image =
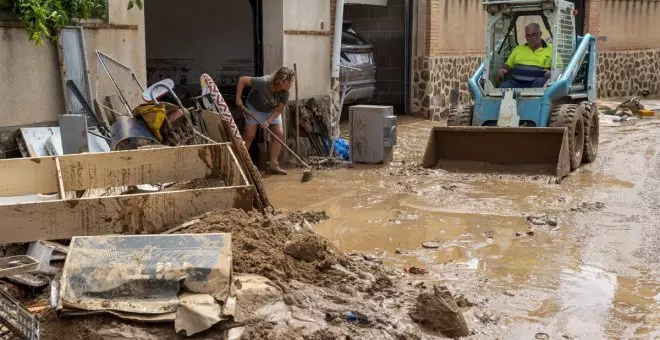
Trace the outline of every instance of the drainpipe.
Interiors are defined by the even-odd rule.
[[[340,136],[339,122],[341,114],[341,111],[339,95],[340,84],[339,80],[340,70],[340,63],[341,43],[343,22],[344,6],[344,0],[336,0],[335,23],[334,27],[332,60],[331,61],[331,87],[330,128],[331,142],[334,146],[334,139]]]
[[[331,71],[332,69],[331,76],[334,79],[338,79],[340,72],[340,66],[339,68],[340,61],[341,43],[343,22],[344,4],[345,0],[336,0],[335,24],[334,27],[333,49]]]

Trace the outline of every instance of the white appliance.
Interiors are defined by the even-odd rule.
[[[385,164],[391,162],[393,155],[393,149],[396,144],[397,134],[397,123],[392,106],[364,105],[355,105],[349,107],[350,158],[353,163],[381,163]]]

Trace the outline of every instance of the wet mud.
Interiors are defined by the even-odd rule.
[[[469,339],[528,339],[546,335],[550,338],[660,338],[660,159],[660,124],[656,121],[637,122],[634,130],[624,130],[619,127],[601,127],[599,158],[593,163],[584,165],[557,184],[550,176],[451,172],[438,169],[426,169],[419,166],[434,122],[399,117],[399,138],[393,162],[386,165],[359,164],[354,167],[320,172],[309,183],[298,183],[299,173],[293,169],[287,177],[267,178],[269,198],[281,209],[326,211],[329,217],[313,227],[342,251],[367,253],[376,260],[402,271],[409,267],[424,268],[423,274],[406,274],[410,280],[441,282],[479,305],[466,311],[465,317],[473,332]],[[422,247],[427,242],[438,244],[438,248]]]

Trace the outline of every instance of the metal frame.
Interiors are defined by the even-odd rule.
[[[77,114],[79,112],[73,112],[72,105],[77,100],[69,91],[67,85],[67,80],[76,80],[68,78],[69,72],[69,67],[74,66],[78,66],[82,67],[83,79],[84,84],[76,84],[81,91],[84,92],[83,95],[88,102],[92,104],[92,91],[89,67],[83,27],[79,26],[68,26],[63,28],[57,44],[60,63],[60,68],[62,76],[62,80],[66,110],[69,113]],[[67,61],[66,54],[71,52],[71,48],[67,48],[65,38],[69,30],[77,34],[79,48],[81,53],[80,57],[81,61],[81,65],[70,65]],[[84,106],[81,101],[80,106]]]

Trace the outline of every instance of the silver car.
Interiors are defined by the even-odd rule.
[[[376,69],[373,46],[358,34],[351,26],[351,21],[344,21],[342,39],[340,69],[340,95],[346,89],[344,101],[344,105],[349,105],[359,101],[366,101],[371,99],[376,89]]]

